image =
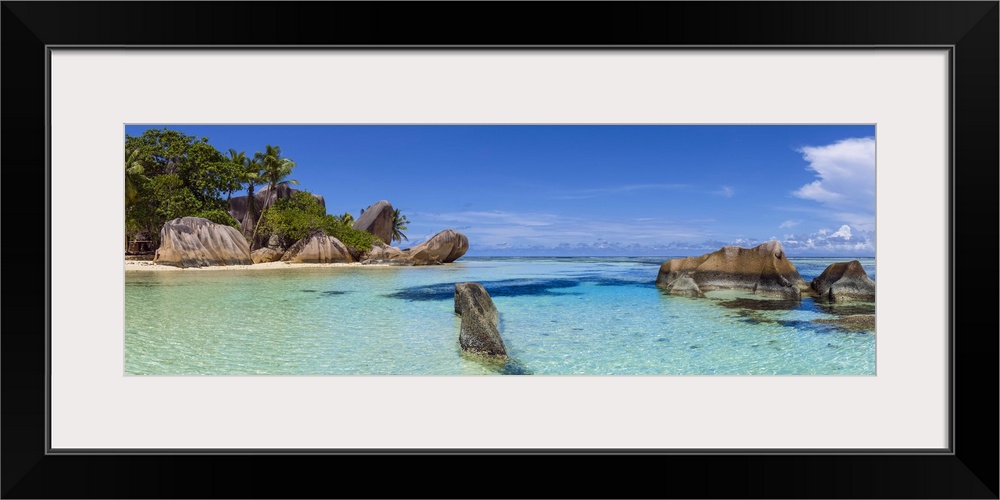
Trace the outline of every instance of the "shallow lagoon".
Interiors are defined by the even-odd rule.
[[[617,258],[463,258],[451,265],[419,267],[348,267],[180,272],[128,272],[125,278],[125,368],[126,374],[183,375],[462,375],[485,374],[583,375],[746,375],[751,374],[874,375],[876,334],[812,322],[839,314],[874,313],[874,304],[829,307],[807,298],[797,302],[765,300],[732,292],[710,292],[707,299],[666,296],[654,285],[658,267],[667,257]],[[500,312],[500,329],[511,360],[500,365],[462,354],[458,344],[459,318],[453,310],[453,283],[476,280],[485,286]],[[791,259],[805,279],[811,280],[831,263],[850,259]],[[874,259],[860,259],[870,277],[875,278]]]

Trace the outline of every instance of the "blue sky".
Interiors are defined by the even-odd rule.
[[[874,256],[875,237],[875,126],[478,125],[224,126],[154,124],[125,127],[128,135],[139,135],[147,129],[164,127],[205,138],[224,154],[230,147],[251,155],[272,143],[297,164],[292,177],[300,181],[297,187],[325,196],[329,214],[354,213],[384,198],[410,219],[407,247],[449,227],[470,237],[469,255],[697,255],[729,243],[751,246],[770,239],[779,239],[790,256]]]

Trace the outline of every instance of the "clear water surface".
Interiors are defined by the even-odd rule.
[[[242,271],[228,270],[189,272],[128,272],[125,278],[125,370],[127,374],[296,375],[417,375],[529,374],[538,375],[750,375],[754,374],[875,375],[875,331],[854,331],[812,320],[836,318],[839,314],[874,313],[874,303],[827,306],[806,298],[800,301],[767,300],[732,292],[713,292],[705,299],[667,296],[654,285],[659,265],[668,258],[573,257],[569,258],[466,258],[443,266],[300,268]],[[500,313],[500,330],[511,359],[505,363],[493,363],[461,353],[458,341],[460,318],[453,311],[454,282],[479,281],[491,295]],[[831,263],[850,259],[791,259],[803,277],[810,281]],[[874,259],[860,259],[870,277],[875,278]]]

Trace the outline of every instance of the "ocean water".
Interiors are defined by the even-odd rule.
[[[710,292],[705,299],[668,296],[654,286],[659,265],[668,257],[574,258],[465,258],[443,266],[300,268],[244,271],[128,272],[125,279],[125,374],[134,375],[477,375],[481,374],[590,375],[875,375],[876,334],[872,331],[852,331],[839,326],[813,322],[843,314],[874,313],[874,303],[828,306],[804,297],[801,301],[769,300],[734,292]],[[458,343],[460,317],[453,312],[454,283],[468,281],[483,283],[500,312],[500,331],[511,359],[503,364],[463,354]],[[791,259],[805,280],[812,280],[830,263],[848,259]],[[875,278],[874,259],[860,259],[870,277]]]

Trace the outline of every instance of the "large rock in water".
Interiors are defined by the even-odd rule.
[[[808,288],[808,284],[799,274],[795,267],[787,258],[779,242],[771,241],[749,249],[736,246],[726,246],[717,251],[697,257],[688,257],[681,259],[673,259],[662,264],[657,277],[656,284],[674,294],[699,296],[708,291],[725,289],[740,290],[763,296],[797,300],[801,298],[801,291]]]
[[[386,200],[382,200],[370,206],[369,206],[353,225],[354,229],[366,231],[380,238],[386,244],[390,244],[395,216],[395,211],[392,205]]]
[[[451,229],[446,229],[436,234],[423,243],[408,249],[409,258],[417,264],[436,264],[453,262],[465,254],[469,247],[468,238],[463,234]]]
[[[348,263],[355,262],[346,246],[336,238],[332,237],[321,231],[316,231],[297,242],[285,251],[281,258],[281,262],[298,263]]]
[[[253,263],[248,243],[242,234],[233,227],[214,223],[206,219],[193,217],[182,217],[166,222],[160,232],[161,245],[156,251],[153,263],[185,268],[190,267],[237,265],[248,265]]]
[[[820,298],[834,302],[851,301],[865,301],[874,302],[876,286],[874,281],[869,278],[858,260],[847,262],[842,262],[831,264],[816,278],[811,283],[811,289]]]
[[[494,358],[507,358],[507,351],[499,332],[499,317],[498,312],[491,298],[482,285],[478,283],[456,283],[454,301],[455,312],[461,316],[461,322],[459,340],[462,350],[479,355]]]
[[[373,247],[367,254],[365,263],[379,263],[399,265],[429,265],[453,262],[465,254],[469,247],[468,238],[463,234],[451,229],[447,229],[434,235],[425,242],[410,248],[401,250],[399,248],[377,243]]]

